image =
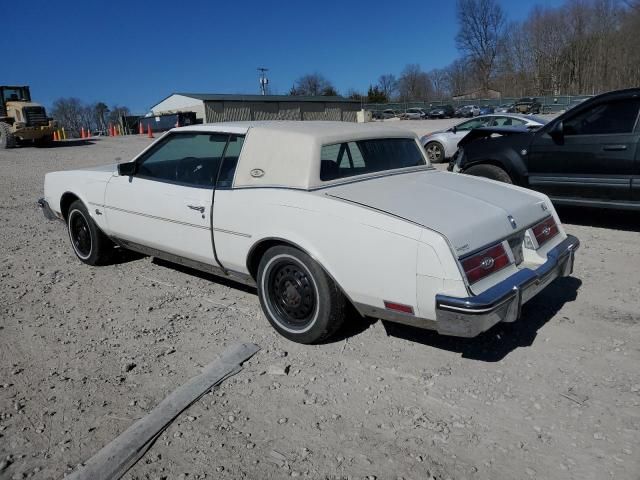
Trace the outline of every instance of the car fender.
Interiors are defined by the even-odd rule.
[[[527,175],[527,167],[519,153],[512,149],[501,150],[487,153],[481,157],[465,162],[465,166],[461,173],[463,173],[470,168],[482,164],[489,164],[494,165],[504,170],[516,184],[522,184]]]

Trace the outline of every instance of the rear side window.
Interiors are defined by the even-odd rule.
[[[525,121],[518,119],[510,117],[498,117],[494,120],[493,125],[496,126],[521,126],[525,125]]]
[[[348,142],[323,146],[321,150],[321,160],[320,179],[326,181],[364,174],[417,166],[426,165],[426,162],[417,144],[413,139],[393,138],[389,139],[377,139]]]
[[[564,135],[571,135],[621,134],[633,132],[640,107],[640,99],[630,99],[632,100],[615,101],[597,105],[578,114],[564,121]]]

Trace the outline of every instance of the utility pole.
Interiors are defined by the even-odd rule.
[[[268,83],[269,83],[266,74],[269,68],[259,67],[256,69],[258,70],[260,89],[261,95],[266,95],[266,91]]]

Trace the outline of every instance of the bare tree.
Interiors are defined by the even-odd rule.
[[[297,79],[294,85],[290,91],[290,95],[300,95],[317,96],[321,95],[330,96],[338,94],[332,83],[321,74],[316,72],[311,74],[307,74]]]
[[[448,88],[452,96],[463,93],[471,87],[470,83],[469,68],[466,62],[462,59],[458,59],[453,62],[447,67],[444,69],[446,73]]]
[[[502,9],[496,0],[457,0],[457,15],[459,26],[456,42],[458,48],[473,66],[477,75],[482,89],[488,89],[493,75],[497,55],[505,24],[505,17]]]
[[[404,101],[425,100],[431,98],[433,89],[428,75],[422,71],[419,65],[415,64],[408,64],[403,70],[398,81],[398,89],[401,102]]]
[[[434,98],[438,99],[442,99],[447,97],[451,95],[449,80],[447,72],[445,69],[434,69],[427,73],[433,88],[433,94]]]
[[[81,128],[91,128],[90,121],[87,117],[87,107],[79,98],[59,98],[53,102],[51,113],[52,117],[71,135],[80,131]]]
[[[398,87],[398,82],[394,74],[384,74],[379,77],[378,82],[378,86],[379,88],[387,99],[390,100],[395,97]]]

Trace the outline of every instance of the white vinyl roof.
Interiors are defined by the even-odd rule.
[[[191,131],[232,133],[246,136],[235,174],[234,187],[238,188],[263,186],[308,189],[335,182],[324,182],[320,180],[320,151],[322,146],[351,141],[378,138],[412,138],[419,144],[416,134],[405,129],[378,124],[361,124],[346,122],[312,121],[250,121],[195,125],[173,129],[172,132]],[[250,173],[256,170],[262,170],[262,176],[255,176]]]

